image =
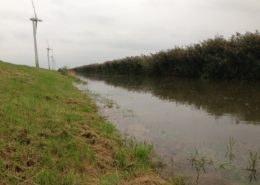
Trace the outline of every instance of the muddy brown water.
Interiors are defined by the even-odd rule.
[[[87,84],[76,85],[79,89],[91,92],[93,98],[96,102],[100,109],[100,113],[109,120],[123,133],[136,138],[140,141],[146,141],[152,144],[155,152],[167,166],[161,173],[167,177],[171,177],[174,174],[182,174],[193,183],[196,174],[188,159],[189,159],[196,149],[204,156],[214,161],[214,165],[208,166],[206,174],[202,173],[200,180],[200,184],[251,184],[260,185],[259,166],[258,168],[257,181],[250,183],[248,178],[249,174],[247,170],[249,151],[256,151],[260,152],[260,82],[250,82],[224,81],[226,82],[165,78],[161,79],[136,77],[114,76],[81,76],[82,80],[87,81]],[[229,165],[223,170],[219,166],[229,160],[227,156],[227,145],[231,137],[236,141],[232,150],[235,156],[230,167]]]

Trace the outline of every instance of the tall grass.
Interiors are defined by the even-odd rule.
[[[111,61],[108,61],[102,64],[93,64],[75,68],[74,69],[77,73],[120,75],[134,75],[157,76],[174,76],[194,78],[223,79],[260,79],[260,35],[258,31],[254,32],[255,33],[248,32],[244,34],[237,34],[228,39],[221,36],[217,36],[213,39],[206,40],[198,44],[194,44],[186,47],[178,47],[166,51],[162,51],[155,54],[145,55],[132,57],[128,57]]]

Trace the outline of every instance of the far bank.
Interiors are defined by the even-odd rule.
[[[154,54],[128,57],[120,59],[109,61],[99,64],[92,64],[74,68],[73,70],[79,73],[86,74],[113,75],[145,76],[158,77],[172,77],[172,76],[184,78],[201,79],[219,79],[226,80],[224,79],[251,80],[260,80],[260,35],[258,31],[254,32],[248,32],[244,34],[240,34],[238,33],[227,39],[221,36],[217,36],[214,38],[205,40],[199,43],[183,47],[177,47],[164,51],[159,52]]]

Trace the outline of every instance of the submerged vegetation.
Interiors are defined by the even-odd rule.
[[[144,143],[139,144],[133,141],[122,138],[113,125],[97,115],[96,108],[90,99],[72,85],[74,79],[61,74],[57,72],[23,66],[18,66],[0,62],[0,172],[0,184],[19,184],[64,185],[85,184],[112,185],[121,184],[125,185],[146,184],[167,184],[153,172],[153,165],[150,158],[151,146]]]
[[[191,163],[192,168],[194,168],[196,172],[196,177],[195,184],[198,185],[199,185],[199,181],[202,170],[206,175],[207,171],[207,167],[208,167],[212,165],[213,165],[213,160],[210,159],[206,156],[201,155],[198,151],[197,148],[194,153],[193,152],[190,158],[191,159],[188,159]]]
[[[194,177],[195,181],[194,183],[195,185],[199,185],[200,183],[201,174],[203,171],[205,175],[209,170],[216,169],[224,170],[227,175],[227,172],[237,172],[240,170],[244,171],[245,169],[248,173],[248,177],[243,179],[244,183],[249,184],[245,182],[247,181],[251,184],[252,183],[258,183],[258,171],[259,173],[258,165],[260,157],[259,153],[260,152],[256,150],[254,151],[249,150],[248,152],[249,156],[247,158],[247,163],[243,164],[245,168],[242,167],[238,165],[235,165],[234,160],[235,160],[235,156],[233,153],[233,158],[228,161],[224,161],[214,158],[212,158],[207,155],[202,155],[196,148],[195,150],[188,159],[191,165],[191,168],[195,170],[195,174]],[[235,140],[230,138],[229,142],[229,146],[231,143],[232,151],[235,143]],[[245,174],[241,173],[242,176],[245,176]],[[230,148],[227,150],[230,151]]]
[[[249,172],[249,180],[250,182],[255,181],[257,181],[257,169],[260,157],[259,153],[256,151],[249,151],[248,166],[246,170]]]
[[[228,157],[229,160],[232,161],[234,160],[236,156],[235,157],[234,150],[234,146],[236,143],[235,139],[232,137],[229,139],[229,141],[227,145],[227,152],[225,156]]]
[[[93,64],[75,68],[73,70],[79,73],[95,74],[124,75],[130,75],[161,76],[174,76],[194,78],[223,79],[253,79],[260,80],[260,35],[258,31],[251,33],[240,34],[238,33],[227,40],[221,36],[217,36],[213,39],[209,39],[197,44],[192,45],[185,47],[179,47],[166,51],[162,51],[155,54],[131,57],[106,62],[103,64]]]

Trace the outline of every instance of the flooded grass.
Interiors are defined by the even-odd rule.
[[[255,181],[257,181],[257,169],[260,158],[260,156],[258,152],[256,151],[249,151],[248,166],[246,169],[249,173],[249,180],[250,182]]]
[[[202,172],[207,173],[207,168],[213,165],[213,160],[208,158],[207,156],[202,156],[204,155],[200,154],[198,150],[196,149],[192,154],[190,158],[188,159],[190,162],[193,169],[195,169],[196,173],[196,177],[195,184],[198,185],[199,185],[200,176]]]
[[[229,141],[227,145],[227,152],[225,156],[226,158],[227,156],[229,160],[232,161],[234,160],[236,156],[235,157],[234,150],[234,146],[236,143],[235,139],[232,137],[229,139]]]

